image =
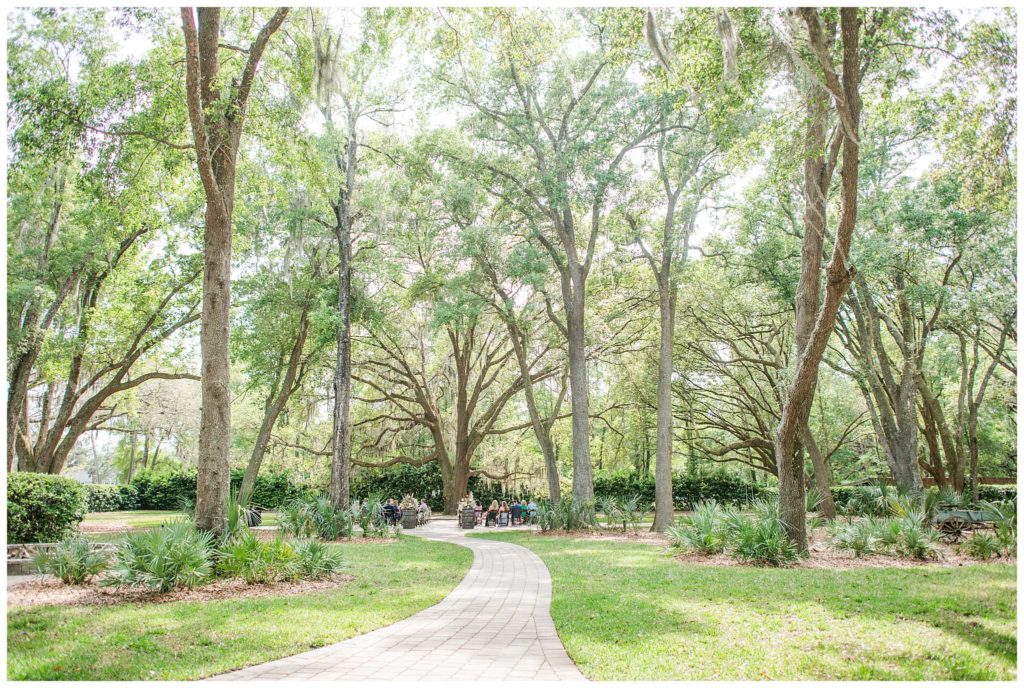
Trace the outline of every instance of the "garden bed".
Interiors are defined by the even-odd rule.
[[[47,605],[72,605],[95,606],[123,604],[157,604],[175,602],[194,602],[233,599],[247,599],[284,597],[328,590],[341,586],[353,580],[355,576],[339,574],[326,579],[294,582],[279,582],[250,585],[239,579],[220,579],[191,590],[181,589],[163,593],[138,588],[112,588],[102,587],[97,583],[78,585],[67,585],[54,578],[46,577],[7,587],[8,608],[23,608]]]

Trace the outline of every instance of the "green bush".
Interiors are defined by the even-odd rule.
[[[55,542],[63,539],[75,531],[87,510],[87,493],[85,488],[75,480],[59,476],[25,472],[8,473],[7,494],[7,543]]]
[[[979,501],[996,502],[1007,501],[1017,502],[1017,489],[1015,485],[979,485]]]
[[[571,531],[585,530],[597,527],[595,502],[591,500],[576,502],[570,494],[561,498],[557,505],[552,505],[548,500],[542,500],[538,504],[537,524],[543,532],[556,530]]]
[[[987,517],[992,518],[996,537],[1005,556],[1012,556],[1016,554],[1017,532],[1016,501],[1007,500],[998,502],[982,502],[979,507],[987,513]]]
[[[297,579],[301,571],[299,556],[289,543],[281,539],[263,541],[259,539],[250,531],[244,531],[221,546],[215,572],[222,576],[240,578],[250,585]]]
[[[80,584],[86,582],[106,568],[108,557],[106,552],[94,550],[89,540],[81,535],[75,535],[60,542],[52,552],[38,551],[33,558],[32,564],[37,573],[53,575],[66,584]]]
[[[300,577],[307,580],[316,580],[328,577],[344,569],[342,556],[340,551],[316,540],[296,542],[294,548],[297,555]]]
[[[848,551],[853,553],[854,557],[859,558],[875,552],[877,540],[872,524],[865,520],[854,523],[842,523],[838,521],[833,521],[829,528],[833,547],[839,551]]]
[[[117,587],[146,587],[163,593],[179,587],[192,588],[209,580],[213,573],[214,540],[211,534],[197,530],[191,521],[183,518],[170,521],[155,529],[126,534],[115,550],[114,564],[102,584]]]
[[[961,545],[961,549],[973,558],[981,560],[987,560],[1000,554],[1002,548],[999,539],[995,536],[991,534],[983,532],[976,532]]]
[[[283,533],[302,538],[315,536],[322,540],[333,541],[343,537],[348,538],[352,536],[353,522],[362,506],[357,502],[355,506],[356,512],[351,509],[335,507],[327,495],[319,495],[311,498],[291,500],[279,509],[279,528]]]
[[[788,539],[782,520],[774,513],[768,513],[764,510],[758,509],[752,514],[735,514],[729,521],[727,533],[730,553],[740,561],[765,566],[779,566],[796,561],[799,553],[794,543]]]
[[[84,486],[88,493],[88,512],[106,512],[135,510],[139,508],[138,491],[133,485],[88,484]]]
[[[179,510],[194,502],[196,490],[196,471],[192,469],[186,470],[153,472],[144,471],[133,477],[132,486],[137,490],[139,509],[150,510]],[[312,492],[309,488],[291,480],[284,472],[264,472],[257,476],[249,506],[273,510],[277,509],[283,504],[298,498],[309,496]],[[232,469],[231,474],[231,490],[236,491],[240,489],[244,471],[240,469]]]
[[[670,526],[666,531],[672,545],[686,550],[707,554],[718,554],[724,551],[726,544],[726,531],[723,510],[714,500],[710,500],[696,504],[692,514],[681,518],[678,525]]]
[[[694,475],[676,472],[673,476],[673,499],[675,508],[683,510],[691,509],[701,501],[714,500],[720,504],[744,504],[767,494],[767,490],[760,485],[748,481],[734,474],[722,470],[703,475]],[[631,471],[597,471],[594,476],[595,497],[599,500],[605,498],[628,499],[635,497],[642,503],[651,504],[655,499],[655,476]]]

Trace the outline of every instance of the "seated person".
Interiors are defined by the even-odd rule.
[[[520,525],[522,522],[522,514],[523,510],[522,506],[519,501],[514,500],[510,508],[512,517],[512,525]]]
[[[394,499],[388,499],[382,510],[387,523],[392,524],[396,523],[400,515],[400,512],[396,504]]]
[[[506,501],[502,501],[499,508],[498,525],[502,525],[507,526],[510,524],[510,512],[508,503]]]
[[[486,526],[497,525],[497,522],[499,510],[499,505],[497,500],[493,500],[486,514]]]
[[[475,503],[475,507],[474,511],[475,515],[475,520],[476,524],[482,524],[483,510],[482,505],[480,501],[476,499]]]
[[[527,506],[527,512],[531,523],[535,521],[538,511],[538,506],[532,498]]]
[[[428,521],[430,514],[430,509],[425,500],[426,499],[421,499],[418,506],[417,510],[418,514],[418,521],[420,524],[425,523]]]

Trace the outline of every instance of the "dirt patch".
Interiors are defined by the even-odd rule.
[[[101,587],[97,582],[81,585],[65,585],[55,578],[44,578],[10,586],[7,590],[8,608],[48,605],[83,605],[88,606],[130,604],[160,604],[174,602],[192,602],[231,599],[247,599],[285,597],[333,589],[345,585],[355,578],[350,575],[340,574],[324,580],[247,585],[244,581],[237,579],[218,580],[193,590],[177,590],[165,593],[154,592],[142,589],[122,589]]]

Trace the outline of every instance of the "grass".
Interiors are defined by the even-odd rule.
[[[602,680],[751,680],[766,679],[929,680],[1011,680],[1016,674],[1016,567],[998,564],[951,568],[928,567],[833,570],[702,566],[680,564],[661,548],[650,545],[508,532],[481,535],[526,546],[544,559],[553,579],[552,615],[559,635],[571,657],[588,678]]]
[[[409,536],[389,543],[353,543],[341,545],[350,573],[357,579],[335,590],[278,598],[135,605],[48,607],[15,610],[8,613],[8,678],[12,680],[180,680],[195,679],[276,659],[334,643],[401,620],[440,601],[459,583],[472,562],[472,552],[464,547]]]
[[[98,512],[91,512],[85,515],[83,522],[94,525],[101,524],[112,527],[126,527],[133,530],[149,529],[157,527],[170,520],[183,516],[185,512],[177,511],[142,510],[134,511]],[[86,537],[93,542],[117,542],[125,533],[121,532],[94,532],[86,533]],[[277,512],[268,511],[262,513],[262,526],[278,526],[279,516]]]

